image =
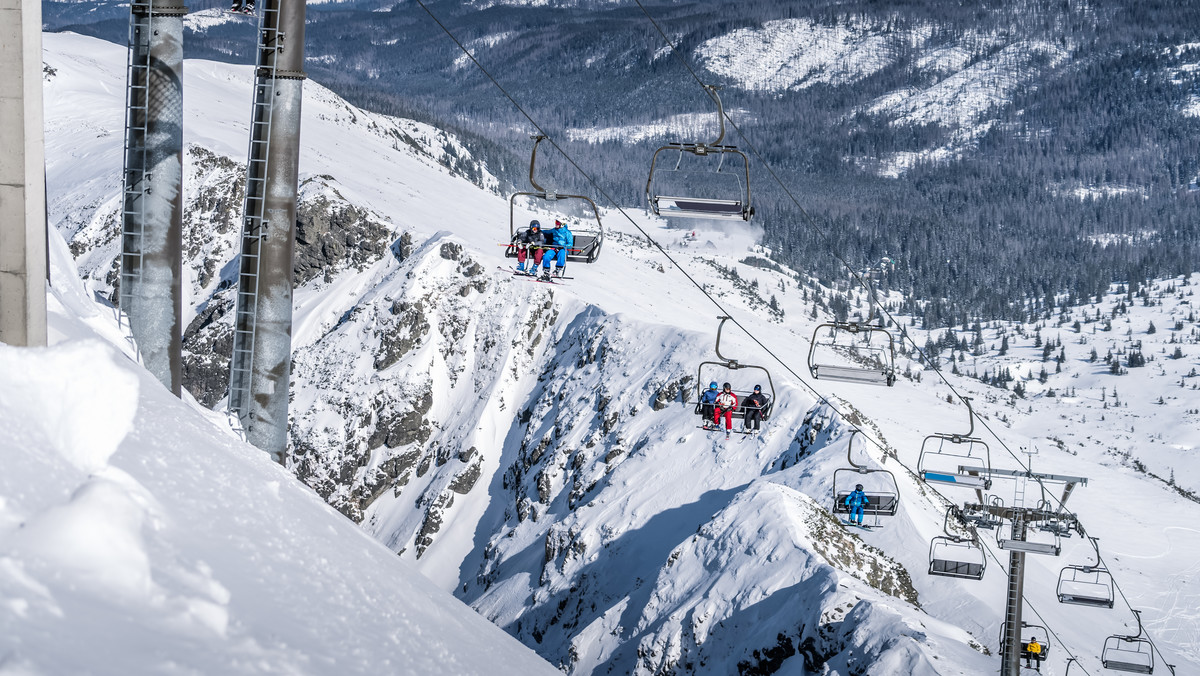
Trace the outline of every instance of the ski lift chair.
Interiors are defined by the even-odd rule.
[[[547,208],[561,210],[558,203],[568,199],[573,206],[585,202],[590,211],[591,217],[581,222],[588,223],[571,231],[574,236],[574,245],[567,251],[567,261],[593,263],[598,259],[604,238],[604,230],[598,209],[593,200],[585,196],[559,193],[545,189],[537,183],[534,176],[537,148],[541,141],[548,137],[542,135],[530,136],[535,141],[531,154],[529,179],[534,191],[523,191],[512,194],[509,199],[510,209],[510,233],[509,242],[504,255],[509,258],[517,257],[518,246],[514,243],[517,232],[515,221],[516,201],[518,197],[527,197],[547,204]]]
[[[849,514],[850,508],[845,502],[851,492],[846,486],[861,482],[868,476],[873,476],[884,480],[882,489],[864,491],[867,502],[863,507],[863,515],[888,516],[895,516],[899,503],[899,490],[895,477],[892,472],[882,469],[868,469],[866,465],[860,465],[854,462],[851,456],[851,448],[854,436],[860,431],[853,428],[847,447],[847,461],[849,466],[834,470],[833,483],[834,506],[833,513],[838,514]]]
[[[1096,564],[1069,565],[1060,570],[1057,592],[1059,602],[1066,604],[1113,608],[1115,600],[1114,587],[1112,575],[1100,562],[1097,538],[1089,538],[1096,554]]]
[[[923,441],[917,467],[920,478],[928,483],[935,483],[976,489],[982,504],[982,491],[991,489],[991,477],[990,450],[986,442],[973,437],[974,415],[968,398],[964,398],[968,411],[970,427],[966,435],[938,433],[927,436]]]
[[[852,322],[835,322],[819,324],[813,334],[808,359],[810,373],[814,379],[892,386],[895,382],[895,341],[891,333],[885,329],[864,323]],[[870,365],[832,363],[830,356],[839,352],[855,352],[865,350],[870,354]],[[871,338],[877,334],[881,334],[886,337],[886,343],[871,345]],[[852,339],[861,335],[864,339],[862,343],[855,343]],[[828,329],[828,338],[821,338],[823,329]],[[838,340],[839,335],[850,335],[851,339]]]
[[[707,91],[718,107],[719,137],[711,144],[692,142],[672,142],[655,150],[645,191],[648,205],[651,212],[658,216],[750,221],[754,211],[751,202],[749,167],[748,157],[734,145],[723,145],[725,133],[725,113],[715,85],[704,85]],[[664,152],[678,152],[678,159],[674,170],[666,173],[678,172],[685,153],[701,158],[716,155],[718,160],[717,172],[706,172],[713,176],[729,176],[736,180],[738,187],[737,193],[722,198],[672,195],[662,193],[656,181],[664,172],[660,169],[656,172],[659,155]],[[735,156],[741,159],[740,173],[721,172],[726,158]]]
[[[974,530],[967,526],[971,533],[971,537],[967,538],[952,532],[948,524],[952,513],[961,526],[966,525],[961,518],[961,513],[958,507],[952,506],[947,511],[944,524],[944,535],[933,537],[930,545],[928,574],[962,579],[981,580],[986,570],[986,555]]]
[[[1041,625],[1029,624],[1022,622],[1020,649],[1020,659],[1025,660],[1033,661],[1037,663],[1040,671],[1040,664],[1046,660],[1050,651],[1049,634],[1045,627]],[[1041,648],[1040,653],[1031,653],[1029,650],[1029,642],[1024,638],[1031,635],[1037,640]]]
[[[1134,610],[1139,630],[1137,635],[1128,636],[1114,635],[1107,638],[1104,644],[1101,659],[1103,667],[1107,669],[1131,673],[1152,674],[1154,669],[1153,645],[1145,634],[1140,618],[1140,611]]]
[[[741,363],[734,359],[730,359],[723,356],[720,351],[720,341],[724,323],[731,318],[727,316],[719,316],[720,321],[716,338],[715,351],[718,361],[704,361],[699,365],[697,373],[697,401],[694,411],[696,415],[704,416],[703,406],[700,401],[700,397],[703,393],[705,384],[705,366],[718,367],[733,371],[744,369],[755,369],[761,371],[766,377],[769,393],[763,393],[767,398],[767,403],[763,406],[761,417],[763,421],[767,421],[773,409],[776,397],[770,373],[767,369],[761,366]],[[744,420],[748,409],[745,400],[751,393],[750,389],[732,389],[738,398],[738,406],[732,413],[733,419]]]

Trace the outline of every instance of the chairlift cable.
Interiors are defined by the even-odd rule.
[[[830,400],[802,378],[794,369],[755,336],[714,297],[656,240],[630,216],[626,210],[587,172],[556,141],[495,78],[429,8],[423,0],[415,1],[438,26],[509,101],[552,146],[623,216],[698,290],[767,354],[777,362],[822,403],[829,407],[845,422],[860,432],[885,454],[890,455],[882,445],[844,415]],[[814,228],[828,242],[828,236],[800,205],[798,201],[746,135],[725,112],[725,117],[788,196],[809,225]],[[639,0],[634,0],[639,6],[692,76],[704,87],[703,83],[698,76],[652,18]],[[1022,467],[1028,469],[987,423],[981,419],[983,425]],[[833,254],[851,273],[856,280],[869,290],[867,285],[848,262],[834,250]],[[934,371],[958,398],[964,398],[948,381],[935,364]],[[930,490],[949,505],[958,504],[949,499],[934,487],[926,484],[925,488]],[[894,324],[900,325],[887,309],[876,298],[875,302]],[[1000,566],[999,560],[981,538],[979,543]],[[1133,610],[1132,606],[1114,578],[1114,583],[1128,607]],[[895,461],[915,476],[911,468],[896,457],[892,456]],[[921,356],[926,356],[910,335],[909,340]],[[1165,661],[1165,657],[1151,639],[1151,645]],[[867,295],[870,304],[872,294]]]

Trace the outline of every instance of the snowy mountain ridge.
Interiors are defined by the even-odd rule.
[[[229,432],[222,416],[175,398],[134,361],[134,352],[112,314],[87,295],[62,238],[51,240],[50,348],[0,348],[0,569],[0,671],[6,674],[313,673],[510,674],[555,673],[548,665],[467,609],[325,505],[283,470]]]
[[[833,470],[846,464],[847,427],[745,336],[729,328],[723,350],[773,371],[779,404],[763,435],[722,440],[699,430],[692,412],[697,361],[711,354],[715,309],[612,213],[602,257],[595,265],[571,264],[572,279],[559,288],[498,272],[508,206],[462,179],[474,165],[459,154],[457,177],[429,159],[450,142],[434,129],[413,144],[392,142],[404,122],[351,110],[314,87],[306,97],[295,340],[294,471],[319,494],[437,582],[569,673],[985,673],[993,669],[1003,578],[998,565],[977,585],[925,576],[927,543],[942,527],[941,503],[886,455],[868,447],[871,463],[896,470],[903,508],[883,529],[851,534],[827,514]],[[1158,587],[1157,579],[1188,574],[1175,558],[1132,559],[1130,554],[1163,551],[1166,533],[1139,531],[1132,524],[1160,516],[1167,504],[1182,529],[1198,506],[1131,469],[1135,459],[1161,475],[1195,447],[1194,429],[1182,424],[1164,429],[1148,454],[1108,455],[1088,449],[1085,433],[1121,434],[1127,417],[1152,414],[1154,409],[1130,408],[1127,386],[1145,393],[1176,375],[1150,381],[1134,370],[1121,395],[1127,411],[1076,422],[1061,406],[1096,406],[1087,396],[1023,413],[1015,393],[955,375],[954,382],[974,395],[984,419],[1010,424],[1011,446],[1030,445],[1051,430],[1064,444],[1045,448],[1037,466],[1090,476],[1103,490],[1082,489],[1072,501],[1104,541],[1122,542],[1114,567],[1150,625],[1173,659],[1195,661],[1190,589]],[[191,248],[193,322],[186,340],[202,395],[220,400],[222,342],[227,339],[233,232],[222,233],[220,223],[237,223],[237,176],[250,70],[192,61],[184,67],[189,96],[189,166],[189,238],[230,242],[229,246]],[[73,36],[47,36],[47,61],[61,74],[47,99],[52,215],[83,265],[90,290],[105,295],[119,171],[120,87],[94,93],[88,116],[51,101],[123,72],[123,50]],[[701,228],[697,239],[647,220],[645,226],[768,346],[786,346],[789,363],[802,363],[810,334],[836,293],[792,271],[755,264],[764,254],[748,232]],[[923,435],[965,426],[964,414],[928,374],[890,389],[815,383],[911,468]],[[1067,607],[1047,607],[1059,561],[1032,562],[1029,591],[1064,641],[1094,666],[1102,634],[1130,630],[1131,618],[1115,612],[1092,627]],[[982,353],[971,365],[976,374],[1004,365],[1035,392],[1035,349],[1017,344],[1003,360]],[[1044,384],[1098,388],[1105,377],[1080,354]],[[1154,313],[1174,312],[1188,337],[1186,281],[1177,281],[1178,303],[1146,306]],[[988,326],[985,339],[1028,339],[1035,327]],[[1196,402],[1186,387],[1165,405],[1183,412]],[[1086,313],[1109,312],[1121,298],[1115,294]],[[521,210],[517,222],[554,214]],[[1068,542],[1067,556],[1081,556],[1080,542]],[[106,162],[79,163],[73,157],[106,157]],[[79,57],[108,50],[107,61]],[[914,358],[900,368],[921,373]],[[1066,659],[1057,651],[1048,669]]]

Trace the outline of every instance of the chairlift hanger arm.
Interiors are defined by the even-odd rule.
[[[723,104],[718,93],[720,86],[716,85],[702,85],[709,95],[717,105],[718,109],[719,133],[717,140],[711,145],[717,147],[721,147],[725,134],[725,116],[723,108]]]
[[[721,361],[720,365],[731,370],[736,370],[745,368],[749,368],[761,370],[766,376],[770,390],[771,402],[775,402],[776,394],[770,372],[765,367],[749,364],[741,364],[735,359],[728,358],[723,355],[720,350],[720,344],[724,324],[732,318],[728,316],[719,316],[720,323],[719,324],[714,349],[717,356]],[[709,364],[714,362],[702,362]],[[698,377],[698,385],[701,384]]]
[[[535,179],[535,169],[537,148],[540,143],[547,138],[544,134],[531,135],[531,137],[535,142],[531,154],[529,173],[529,179],[530,183],[537,192],[545,194],[546,190],[539,185]]]

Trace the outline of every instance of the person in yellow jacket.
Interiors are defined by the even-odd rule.
[[[1042,658],[1042,654],[1043,650],[1041,645],[1035,637],[1031,637],[1029,641],[1026,645],[1026,667],[1035,667],[1034,662],[1038,662],[1038,667]]]

